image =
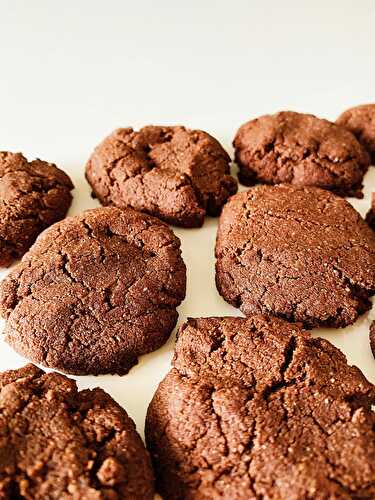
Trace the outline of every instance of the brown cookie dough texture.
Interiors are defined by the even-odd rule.
[[[139,356],[159,348],[168,338],[176,323],[178,315],[176,309],[185,296],[186,280],[186,268],[181,257],[180,242],[167,225],[155,218],[130,209],[122,210],[112,207],[91,210],[57,223],[42,234],[20,263],[0,285],[0,312],[6,319],[5,333],[7,342],[17,351],[37,363],[70,373],[81,374],[117,373],[124,374],[136,363]]]
[[[21,153],[0,152],[0,267],[8,266],[15,260],[23,255],[34,242],[39,233],[51,224],[64,218],[71,203],[72,197],[70,191],[74,188],[70,178],[53,164],[38,160],[29,162]]]
[[[326,340],[312,337],[297,327],[275,318],[254,316],[249,318],[215,318],[191,319],[180,329],[172,369],[159,386],[148,410],[146,425],[146,439],[154,464],[158,490],[165,499],[291,500],[310,499],[318,500],[375,499],[375,414],[370,410],[375,401],[375,389],[356,367],[349,366],[344,355]]]
[[[189,130],[180,126],[173,127],[147,126],[137,132],[130,128],[117,129],[95,149],[86,166],[86,175],[95,195],[103,205],[112,205],[123,208],[128,206],[155,216],[171,224],[186,227],[198,227],[202,225],[205,215],[217,216],[229,196],[237,192],[237,182],[231,177],[229,168],[230,158],[218,142],[208,134],[199,130]]]
[[[337,120],[336,123],[344,127],[354,134],[362,145],[366,148],[371,158],[371,162],[375,165],[375,104],[365,104],[349,109],[341,114]]]
[[[28,365],[20,369],[0,373],[0,407],[1,411],[0,426],[0,499],[58,500],[71,499],[89,500],[153,499],[153,475],[149,458],[133,422],[126,413],[110,396],[100,389],[78,391],[75,381],[56,373],[47,374],[33,365]]]
[[[355,196],[359,198],[364,197],[361,191],[363,178],[368,168],[370,160],[366,151],[348,130],[326,120],[318,118],[312,115],[287,111],[271,115],[266,115],[248,122],[239,129],[234,140],[235,154],[236,161],[239,166],[239,180],[246,185],[251,185],[257,182],[268,184],[290,183],[299,186],[316,186],[333,191],[342,196]]]
[[[344,327],[355,322],[358,316],[369,309],[371,305],[369,298],[375,291],[375,235],[361,217],[347,201],[329,192],[315,187],[301,188],[289,185],[258,186],[234,196],[225,207],[220,219],[216,245],[216,283],[219,292],[227,302],[241,309],[246,316],[255,313],[271,314],[287,320],[301,322],[307,327],[325,326]]]

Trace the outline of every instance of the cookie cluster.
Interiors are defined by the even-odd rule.
[[[221,296],[246,316],[189,319],[179,327],[172,368],[158,387],[146,417],[146,449],[126,411],[101,389],[79,391],[74,381],[56,372],[46,373],[33,365],[0,373],[0,498],[128,499],[153,499],[155,489],[166,499],[375,499],[375,386],[328,341],[313,337],[307,330],[316,327],[346,327],[371,308],[371,296],[375,294],[375,197],[365,221],[344,197],[362,197],[363,179],[375,156],[375,104],[348,109],[333,123],[308,114],[286,111],[253,119],[240,127],[233,142],[240,183],[252,187],[237,194],[237,181],[230,171],[231,159],[220,143],[206,132],[178,126],[148,126],[136,131],[131,128],[117,129],[96,147],[86,164],[85,176],[101,207],[66,218],[72,199],[73,181],[55,165],[40,160],[28,161],[21,153],[0,152],[0,266],[8,266],[23,257],[0,284],[0,314],[5,320],[5,339],[18,353],[41,365],[73,375],[127,374],[142,355],[157,350],[168,340],[178,320],[177,309],[186,295],[186,267],[182,258],[181,243],[168,224],[188,228],[202,227],[207,216],[220,216],[216,242],[216,286]],[[370,326],[370,342],[375,356],[375,325]]]

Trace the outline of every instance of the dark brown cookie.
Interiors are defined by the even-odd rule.
[[[359,141],[367,150],[371,158],[372,163],[375,164],[375,104],[365,104],[347,110],[340,115],[336,122],[350,131],[356,136]]]
[[[70,373],[81,374],[117,373],[124,374],[136,363],[139,356],[159,348],[168,338],[176,323],[178,315],[176,309],[185,296],[186,280],[186,269],[181,257],[180,242],[167,225],[155,218],[130,209],[123,210],[108,207],[86,211],[81,216],[70,217],[46,230],[39,238],[17,267],[0,283],[0,312],[7,320],[5,330],[7,342],[19,352],[35,362]]]
[[[235,196],[226,204],[220,219],[216,247],[216,282],[219,293],[231,304],[241,309],[246,316],[255,313],[271,314],[292,321],[303,322],[306,327],[324,326],[343,327],[353,323],[359,315],[369,309],[371,305],[369,298],[375,291],[375,235],[361,217],[347,201],[329,192],[315,187],[301,188],[290,185],[258,186]]]
[[[150,460],[133,422],[126,413],[110,396],[100,389],[78,391],[75,381],[56,373],[47,374],[33,365],[28,365],[23,368],[0,373],[0,407],[1,411],[0,426],[0,498],[5,499],[55,500],[67,499],[88,500],[153,499],[153,476]]]
[[[72,197],[70,191],[74,188],[70,178],[53,164],[38,160],[30,162],[20,153],[0,152],[0,267],[8,266],[16,259],[22,256],[34,242],[39,233],[51,224],[64,218],[71,203]]]
[[[149,407],[146,423],[146,439],[155,468],[157,488],[165,500],[184,499],[225,499],[232,500],[267,499],[290,500],[311,499],[315,500],[375,499],[375,413],[370,410],[375,401],[375,389],[356,367],[349,366],[344,355],[326,340],[311,337],[296,326],[274,318],[255,316],[249,318],[216,318],[192,319],[180,328],[172,369],[159,386]]]
[[[287,111],[271,115],[266,115],[245,123],[238,131],[234,140],[235,157],[240,169],[239,176],[240,181],[246,185],[251,185],[258,181],[267,184],[289,183],[299,186],[316,186],[333,191],[342,196],[351,196],[362,197],[362,182],[370,161],[367,153],[352,134],[342,127],[323,119],[318,118],[312,115]]]
[[[237,192],[237,182],[231,177],[229,168],[230,158],[218,142],[208,134],[199,130],[190,130],[180,126],[173,127],[147,126],[137,132],[130,128],[116,130],[95,149],[86,166],[86,175],[95,195],[103,205],[112,205],[122,208],[129,206],[158,217],[171,224],[187,227],[198,227],[202,225],[206,214],[213,216],[218,215],[229,196]]]

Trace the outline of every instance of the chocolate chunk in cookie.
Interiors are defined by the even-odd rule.
[[[78,216],[70,217],[46,230],[39,238],[17,267],[0,283],[0,312],[6,319],[5,333],[7,342],[19,352],[37,363],[73,374],[127,373],[141,355],[159,348],[168,338],[176,323],[178,315],[176,309],[185,296],[186,280],[186,269],[181,257],[180,242],[167,225],[155,218],[130,209],[121,210],[114,207],[89,210]]]
[[[112,205],[123,208],[128,206],[155,216],[171,224],[186,227],[198,227],[202,225],[205,215],[217,216],[229,196],[237,192],[237,182],[230,175],[229,156],[217,141],[207,133],[199,130],[190,130],[180,126],[173,127],[147,126],[137,132],[130,128],[116,130],[95,149],[86,166],[86,175],[95,195],[103,205]]]
[[[375,165],[375,104],[365,104],[347,110],[340,115],[336,122],[350,131],[356,136],[359,141],[367,150],[371,158],[371,162]]]
[[[29,162],[21,153],[0,152],[0,267],[8,266],[15,260],[23,255],[34,242],[39,233],[55,222],[64,218],[71,203],[72,197],[70,191],[74,188],[70,178],[53,164],[38,160]]]
[[[344,327],[355,322],[358,316],[369,309],[371,305],[369,298],[375,291],[375,235],[354,208],[345,200],[328,191],[313,187],[301,188],[290,185],[258,186],[236,195],[226,204],[220,219],[216,247],[216,281],[218,290],[227,302],[241,309],[246,316],[255,313],[271,314],[288,320],[301,322],[307,327],[325,326]]]
[[[55,372],[47,374],[33,365],[28,365],[23,368],[0,373],[0,406],[1,410],[0,427],[1,438],[0,459],[0,499],[24,499],[43,500],[47,499],[118,500],[127,498],[142,500],[153,499],[153,474],[149,457],[132,421],[124,410],[102,389],[78,391],[75,381]]]
[[[362,182],[370,161],[366,151],[352,134],[344,128],[323,119],[318,118],[312,115],[286,111],[271,115],[266,115],[245,123],[238,131],[233,143],[235,148],[235,157],[240,169],[239,178],[243,184],[251,185],[257,182],[268,184],[290,183],[299,186],[316,186],[333,191],[338,195],[362,197]]]
[[[349,366],[344,355],[326,340],[312,337],[297,326],[275,318],[253,316],[249,318],[213,318],[191,319],[180,329],[172,369],[159,386],[149,407],[146,423],[146,440],[154,465],[158,490],[165,500],[218,498],[230,500],[266,499],[375,499],[375,414],[370,408],[375,402],[375,389],[356,367]]]

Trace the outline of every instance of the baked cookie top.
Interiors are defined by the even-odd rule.
[[[352,132],[366,149],[370,155],[372,164],[375,164],[375,104],[365,104],[351,108],[342,113],[335,122]]]
[[[216,281],[218,290],[225,300],[242,310],[245,315],[256,313],[272,314],[288,320],[302,322],[307,327],[324,326],[343,327],[353,323],[359,315],[370,308],[369,296],[375,292],[375,235],[354,208],[345,200],[327,191],[315,187],[303,188],[290,185],[258,186],[234,196],[225,206],[219,222],[216,246]]]
[[[117,373],[124,374],[136,363],[138,356],[157,349],[167,340],[177,321],[177,307],[185,297],[186,279],[186,268],[181,256],[180,241],[166,224],[155,218],[130,209],[121,210],[112,206],[87,211],[78,216],[70,217],[54,225],[42,234],[20,263],[0,285],[0,312],[6,319],[5,333],[7,342],[19,352],[35,362],[70,373],[81,374]]]
[[[205,132],[198,130],[190,130],[180,126],[171,127],[157,126],[148,126],[136,131],[131,128],[117,129],[95,149],[86,166],[86,175],[95,195],[103,205],[113,205],[121,208],[129,206],[158,217],[171,224],[187,227],[197,227],[202,225],[205,215],[217,216],[229,196],[237,192],[237,182],[230,175],[230,158],[218,141]]]
[[[220,498],[235,500],[276,498],[282,500],[309,498],[316,500],[330,499],[375,498],[375,414],[370,410],[375,401],[375,389],[356,367],[349,366],[344,355],[326,340],[312,337],[297,326],[275,318],[253,316],[248,318],[211,318],[191,319],[180,328],[172,369],[159,386],[149,408],[146,423],[146,439],[155,468],[158,490],[166,500],[185,498]]]
[[[29,161],[20,153],[0,152],[0,266],[8,266],[15,260],[23,255],[34,242],[39,233],[55,222],[64,218],[71,203],[72,197],[70,191],[74,188],[70,178],[53,164],[39,160]]]
[[[362,197],[362,181],[369,165],[369,157],[366,151],[352,134],[346,129],[326,120],[317,118],[314,115],[286,111],[271,115],[265,115],[250,121],[241,126],[237,133],[233,143],[235,150],[235,157],[240,169],[239,180],[248,186],[258,182],[269,184],[289,183],[300,186],[316,186],[333,191],[338,195]]]
[[[131,419],[127,414],[110,396],[100,389],[78,391],[75,381],[56,373],[47,374],[33,365],[28,365],[23,368],[0,373],[0,404],[1,410],[0,427],[1,437],[0,466],[0,497],[6,499],[23,498],[39,500],[51,499],[114,500],[127,498],[143,500],[153,498],[153,475],[149,457]]]

